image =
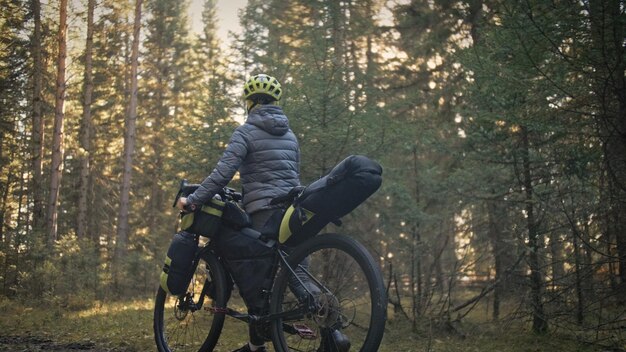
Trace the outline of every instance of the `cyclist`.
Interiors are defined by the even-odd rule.
[[[250,77],[244,84],[244,95],[248,116],[246,121],[234,131],[226,149],[212,172],[201,184],[197,190],[186,198],[179,198],[178,207],[182,209],[187,205],[198,206],[208,201],[229,183],[238,170],[240,173],[244,208],[251,216],[253,229],[260,230],[275,211],[274,207],[269,204],[272,199],[286,194],[294,187],[300,185],[299,174],[299,145],[296,137],[290,128],[288,119],[280,106],[276,105],[283,93],[281,85],[277,79],[266,74],[260,74]],[[249,329],[250,335],[250,342],[236,351],[265,351],[264,340],[256,331],[255,327],[251,325]],[[248,312],[252,314],[258,314],[261,312]]]
[[[273,198],[286,195],[292,188],[300,185],[299,174],[300,151],[297,138],[290,128],[288,118],[277,104],[283,93],[281,85],[277,79],[266,74],[260,74],[250,77],[245,83],[243,89],[248,116],[244,124],[235,130],[224,153],[211,173],[194,193],[185,198],[181,197],[176,205],[183,210],[188,204],[192,209],[208,201],[229,183],[237,171],[239,171],[242,185],[243,203],[246,212],[250,214],[252,221],[252,227],[256,230],[261,230],[277,209],[269,203]],[[232,352],[266,351],[264,346],[265,340],[254,325],[249,325],[249,343]],[[349,350],[349,340],[337,330],[332,332],[333,345],[345,346],[338,349],[343,352]],[[249,314],[263,314],[258,312],[248,307]],[[304,295],[302,286],[294,289]],[[307,285],[309,291],[316,290],[316,287]]]

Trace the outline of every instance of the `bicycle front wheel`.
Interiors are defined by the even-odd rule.
[[[228,291],[226,277],[223,267],[214,254],[206,251],[201,257],[186,293],[179,296],[168,295],[160,286],[155,300],[154,319],[154,333],[158,352],[181,352],[212,351],[216,344],[224,324],[225,314],[220,308],[224,308],[228,299]]]
[[[343,235],[327,234],[317,236],[294,249],[287,260],[290,267],[296,271],[295,276],[289,268],[282,268],[274,286],[270,309],[271,313],[282,317],[272,323],[273,341],[276,351],[314,351],[335,352],[352,351],[373,352],[377,351],[382,339],[386,320],[386,310],[387,300],[382,275],[377,264],[363,245],[351,238]]]

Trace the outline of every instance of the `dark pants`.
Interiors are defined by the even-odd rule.
[[[307,298],[309,293],[315,294],[320,292],[319,288],[312,282],[302,269],[296,267],[295,272],[298,278],[290,277],[289,282],[289,286],[291,290],[301,301]],[[269,325],[263,326],[257,326],[250,323],[249,328],[250,342],[255,345],[261,345],[266,341],[262,335],[269,339]],[[266,224],[266,223],[277,210],[262,210],[251,215],[252,224],[252,228],[260,232]],[[299,265],[306,270],[309,265],[309,258],[307,258]],[[248,313],[258,315],[269,313],[266,311],[251,311],[249,308]],[[305,289],[300,282],[304,283]]]
[[[261,345],[265,343],[265,338],[261,335],[268,335],[264,337],[269,338],[269,326],[258,326],[254,324],[249,324],[249,330],[250,342],[255,345]],[[262,210],[251,214],[252,228],[259,231],[263,228],[267,221],[272,215],[277,210],[271,209],[269,210]],[[250,311],[249,309],[248,313],[258,315],[262,314],[266,314],[268,312],[264,312]]]

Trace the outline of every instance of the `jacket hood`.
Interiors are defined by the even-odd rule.
[[[249,114],[246,122],[255,126],[273,135],[281,136],[285,134],[289,131],[289,122],[281,107],[274,105],[261,105],[252,109]]]

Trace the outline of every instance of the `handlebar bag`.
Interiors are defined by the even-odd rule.
[[[279,242],[288,245],[296,245],[315,235],[330,222],[338,220],[352,211],[378,190],[382,182],[382,168],[380,164],[364,156],[352,155],[345,159],[336,166],[325,176],[307,186],[286,211],[280,225],[279,236]]]
[[[193,275],[195,268],[194,260],[196,251],[198,248],[198,237],[191,233],[182,231],[174,235],[166,256],[165,262],[160,277],[160,286],[167,292],[172,295],[180,295],[185,293]]]
[[[181,229],[184,231],[206,237],[212,237],[217,233],[221,223],[221,219],[224,211],[225,203],[217,198],[213,198],[211,201],[192,212],[182,215],[181,222]]]
[[[238,229],[251,226],[251,220],[250,215],[245,212],[241,203],[232,201],[227,201],[224,206],[222,221],[227,225],[233,228]]]

